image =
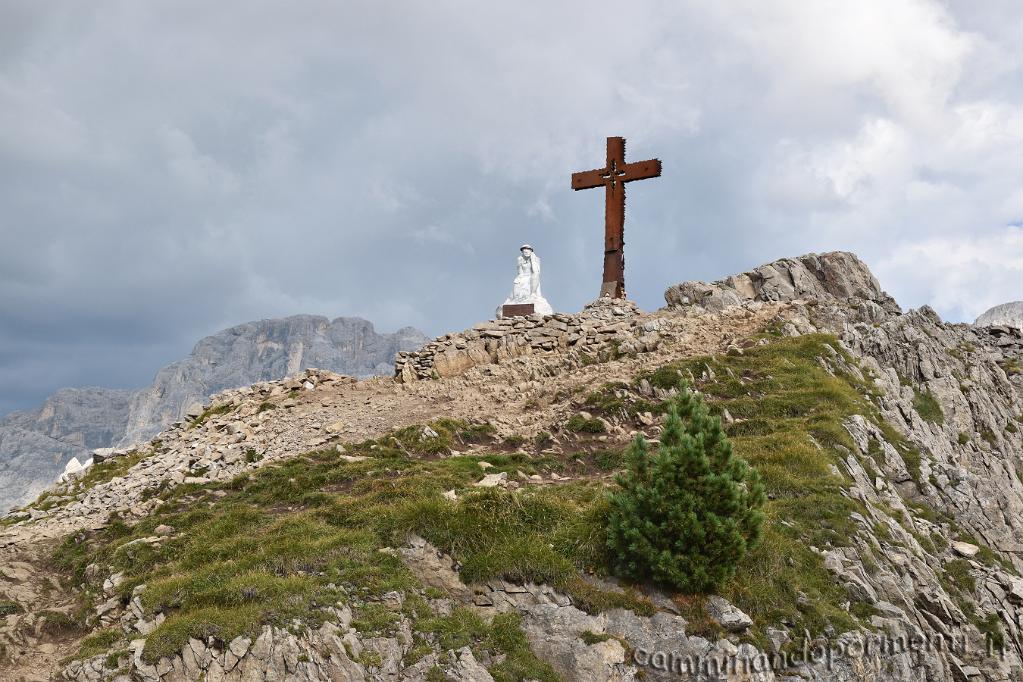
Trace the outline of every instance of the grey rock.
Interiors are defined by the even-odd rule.
[[[810,254],[791,259],[784,259],[758,267],[754,270],[711,283],[692,281],[673,286],[664,293],[668,306],[684,306],[697,305],[713,312],[748,301],[790,301],[809,298],[818,299],[856,300],[873,304],[867,311],[867,316],[874,316],[873,307],[883,312],[896,313],[901,311],[894,299],[884,292],[865,264],[854,254],[847,252],[831,252],[822,254]]]
[[[455,652],[450,652],[451,664],[445,673],[446,679],[452,682],[494,682],[494,678],[475,658],[470,648],[467,646]]]
[[[998,305],[991,308],[980,315],[976,320],[974,324],[979,327],[989,327],[1000,325],[1016,329],[1023,332],[1023,301],[1016,301]]]
[[[735,633],[743,632],[753,624],[752,618],[720,596],[713,595],[707,598],[707,607],[708,615],[723,628],[727,631]]]
[[[595,682],[617,682],[634,679],[634,669],[626,664],[624,648],[618,640],[612,638],[587,645],[579,636],[586,631],[598,635],[605,632],[605,619],[600,616],[591,616],[572,606],[561,607],[553,604],[538,604],[524,609],[523,626],[526,636],[537,655],[552,665],[566,680],[591,680]]]

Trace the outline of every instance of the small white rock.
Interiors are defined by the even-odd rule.
[[[973,557],[978,553],[980,548],[976,545],[969,543],[958,541],[953,541],[951,544],[953,550],[958,554],[964,557]]]
[[[508,476],[507,472],[501,472],[499,473],[487,474],[479,481],[473,484],[476,487],[494,487],[505,484]]]

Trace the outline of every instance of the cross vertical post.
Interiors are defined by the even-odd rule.
[[[661,162],[657,159],[631,163],[625,163],[625,139],[621,137],[608,137],[606,163],[605,168],[572,173],[572,189],[578,190],[605,186],[605,241],[603,275],[600,297],[624,298],[626,294],[624,279],[624,229],[625,207],[625,182],[661,176]]]

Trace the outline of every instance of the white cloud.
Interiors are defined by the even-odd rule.
[[[899,282],[899,288],[890,292],[905,299],[927,302],[961,319],[971,321],[987,309],[1003,302],[1023,299],[1023,228],[1012,226],[999,234],[973,237],[927,239],[901,246],[877,264],[877,275],[882,281]],[[908,272],[914,273],[910,279],[904,275]]]

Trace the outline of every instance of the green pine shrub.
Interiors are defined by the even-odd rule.
[[[691,594],[712,592],[734,575],[738,564],[759,539],[763,517],[760,510],[766,498],[758,474],[743,461],[733,457],[732,448],[717,417],[711,416],[701,398],[685,388],[671,406],[656,455],[649,453],[645,441],[639,436],[626,451],[628,467],[618,478],[619,490],[611,495],[606,538],[618,573],[633,580],[652,580]]]

